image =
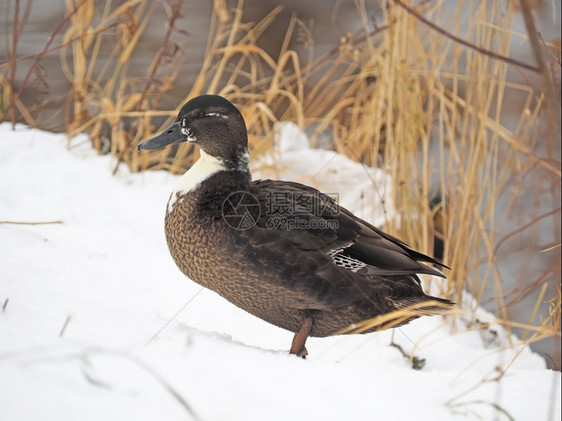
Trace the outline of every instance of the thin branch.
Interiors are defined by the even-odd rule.
[[[535,27],[531,7],[527,0],[520,0],[521,11],[523,16],[529,40],[538,65],[538,71],[543,81],[543,92],[547,102],[551,117],[549,121],[555,124],[555,136],[559,137],[561,128],[560,113],[561,115],[561,107],[560,102],[555,93],[555,87],[545,60],[537,31]]]
[[[165,54],[167,46],[170,40],[172,34],[175,29],[174,25],[176,21],[181,15],[181,11],[183,0],[178,0],[170,13],[167,24],[167,30],[156,56],[150,66],[145,86],[138,101],[138,110],[142,111],[144,107],[143,105],[149,90],[150,86],[154,84],[154,76]],[[123,161],[126,153],[130,152],[129,147],[131,143],[131,139],[127,139],[127,147],[123,148],[117,158],[117,162],[112,173],[114,175],[116,174],[120,165]]]
[[[526,224],[511,232],[504,236],[496,245],[494,250],[494,254],[496,254],[503,243],[510,238],[517,234],[522,232],[528,228],[535,224],[542,219],[555,214],[561,212],[562,208],[557,208],[543,214],[533,219]]]
[[[63,325],[59,334],[59,337],[62,337],[71,319],[71,315],[68,315]]]
[[[404,9],[408,13],[415,17],[418,20],[442,35],[452,40],[457,43],[474,50],[480,53],[511,65],[541,74],[541,70],[537,67],[525,63],[496,53],[490,50],[478,46],[454,35],[444,30],[427,19],[422,16],[410,7],[406,5],[400,0],[393,0],[393,2]]]
[[[14,91],[16,67],[15,62],[16,51],[17,47],[19,34],[18,31],[19,0],[16,0],[15,4],[14,15],[14,22],[13,27],[11,52],[9,61],[11,65],[10,68],[10,87],[11,85],[10,94],[10,105],[15,103]],[[15,117],[15,111],[14,107],[9,108],[10,118],[13,128],[16,122]]]
[[[0,224],[4,224],[25,225],[38,225],[57,224],[63,224],[63,221],[57,220],[53,221],[35,222],[14,221],[13,221],[3,220],[5,221],[0,221]]]
[[[174,25],[177,19],[180,17],[183,0],[178,0],[170,13],[167,24],[167,29],[164,38],[156,55],[150,66],[145,86],[142,92],[140,100],[138,102],[139,106],[138,109],[142,111],[144,101],[150,87],[153,83],[154,77],[162,59],[165,55],[166,49],[172,34],[175,29]]]
[[[28,55],[21,57],[16,57],[16,47],[18,34],[14,33],[14,44],[12,48],[12,55],[9,60],[0,62],[0,66],[9,65],[11,72],[15,72],[16,63],[20,61],[35,58],[35,62],[30,67],[17,92],[15,92],[15,79],[11,79],[11,93],[12,97],[6,111],[9,111],[12,115],[15,111],[14,106],[17,100],[21,95],[31,75],[43,56],[48,53],[64,47],[71,44],[85,35],[81,35],[65,43],[52,48],[49,48],[55,37],[59,33],[63,27],[76,12],[87,0],[82,0],[71,13],[68,14],[59,24],[48,40],[44,48],[41,52]],[[14,19],[14,28],[18,27],[16,16]],[[16,13],[19,6],[19,2],[16,2]],[[25,21],[29,13],[26,9]],[[20,30],[23,29],[23,25],[20,25]],[[29,7],[31,2],[28,2],[28,9]]]

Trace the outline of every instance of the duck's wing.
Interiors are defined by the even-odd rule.
[[[415,251],[399,240],[381,231],[337,204],[335,200],[313,188],[299,183],[271,180],[257,180],[252,183],[251,193],[259,201],[260,213],[254,226],[238,233],[246,254],[264,271],[264,277],[274,282],[282,282],[284,287],[302,297],[304,306],[330,308],[348,305],[357,301],[359,295],[364,297],[370,295],[411,297],[424,295],[416,273],[422,273],[443,276],[440,272],[419,262],[439,263],[429,257]],[[267,272],[277,272],[279,276],[268,276]]]
[[[354,260],[364,265],[358,273],[377,275],[393,275],[423,273],[444,277],[440,272],[421,263],[426,262],[446,267],[430,257],[416,251],[400,240],[382,231],[343,208],[331,197],[311,187],[299,183],[273,180],[257,180],[252,183],[252,192],[260,203],[261,214],[257,224],[260,228],[276,230],[277,236],[284,238],[302,250],[318,251],[332,258],[339,255],[341,260],[347,259],[348,264]]]

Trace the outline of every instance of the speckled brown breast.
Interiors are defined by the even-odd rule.
[[[266,284],[259,274],[248,270],[252,265],[248,262],[245,247],[237,243],[234,230],[227,225],[219,213],[198,210],[199,191],[195,191],[182,196],[177,196],[171,212],[167,212],[165,222],[165,231],[169,249],[176,264],[185,275],[197,283],[218,293],[232,303],[250,313],[280,327],[293,331],[297,331],[304,318],[303,312],[292,308],[286,293],[277,296],[274,286]]]

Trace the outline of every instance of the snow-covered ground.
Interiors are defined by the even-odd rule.
[[[217,420],[440,420],[463,419],[506,420],[559,420],[561,416],[560,373],[546,370],[544,361],[493,322],[488,330],[468,329],[468,319],[458,318],[454,332],[442,317],[426,317],[395,330],[394,341],[426,362],[419,372],[390,344],[392,332],[308,340],[309,357],[304,361],[287,353],[293,334],[258,320],[182,276],[169,255],[163,233],[163,219],[168,195],[178,177],[165,173],[128,174],[123,166],[117,176],[111,176],[112,158],[96,156],[85,137],[72,139],[70,152],[64,136],[4,124],[0,126],[0,355],[0,420],[173,420],[188,419]],[[302,150],[290,158],[291,148],[284,149],[286,161],[298,167],[298,155],[309,165],[325,165],[335,177],[366,169],[341,157],[335,167],[328,151]],[[342,186],[341,203],[353,209],[359,201],[348,188]],[[37,225],[4,223],[9,222],[60,222]],[[489,314],[479,310],[479,320],[493,321]],[[371,172],[373,179],[385,183],[383,175]],[[330,192],[339,192],[336,181],[330,181]],[[498,374],[511,363],[507,373],[497,381]]]

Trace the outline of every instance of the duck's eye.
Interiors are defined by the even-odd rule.
[[[199,118],[204,118],[206,116],[205,112],[200,112],[198,115]]]

